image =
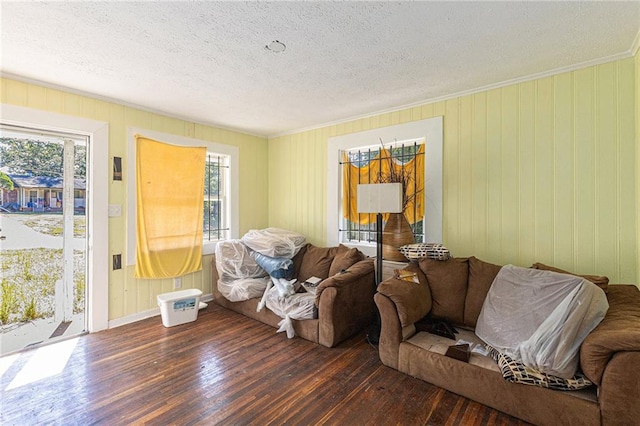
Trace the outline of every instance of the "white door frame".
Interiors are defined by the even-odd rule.
[[[89,210],[87,212],[87,237],[88,241],[87,268],[87,309],[88,313],[87,324],[89,333],[108,329],[109,295],[108,287],[109,267],[108,242],[109,238],[108,201],[109,157],[108,153],[109,131],[109,123],[7,104],[0,104],[0,121],[6,124],[89,136],[89,162],[87,181]]]

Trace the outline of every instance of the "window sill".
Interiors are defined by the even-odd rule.
[[[370,257],[376,257],[376,250],[377,246],[376,243],[356,242],[341,242],[341,244],[346,246],[350,248],[356,248],[362,252],[366,255]]]
[[[205,242],[207,243],[203,243],[202,252],[202,256],[210,255],[214,254],[217,244],[217,242]]]

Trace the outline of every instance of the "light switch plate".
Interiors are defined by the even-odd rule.
[[[108,207],[108,216],[111,217],[120,217],[122,214],[122,209],[121,205],[117,204],[110,204]]]

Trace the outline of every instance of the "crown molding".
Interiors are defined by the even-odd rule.
[[[260,138],[267,139],[267,135],[261,134],[255,134],[241,129],[225,126],[221,124],[213,122],[199,121],[189,117],[169,113],[113,98],[63,86],[2,71],[0,71],[0,77],[47,88],[86,97],[97,100],[115,104],[163,116],[168,118],[177,119],[191,123],[210,127],[214,127],[221,130],[230,131]]]
[[[346,123],[358,120],[395,112],[415,107],[444,101],[505,87],[547,77],[578,70],[631,57],[633,57],[632,49],[626,52],[605,57],[547,71],[516,78],[472,89],[438,97],[431,98],[405,105],[390,108],[334,121],[295,130],[280,133],[268,136],[268,139],[291,135]],[[640,42],[640,31],[634,43],[636,51]]]
[[[269,135],[258,134],[212,122],[197,121],[185,116],[169,114],[165,112],[112,98],[66,87],[0,71],[0,77],[37,85],[124,106],[171,118],[178,119],[192,123],[217,128],[222,130],[231,131],[259,138],[270,139],[297,134],[310,131],[394,112],[429,104],[440,102],[513,85],[544,78],[635,56],[640,46],[640,30],[636,36],[629,50],[625,52],[572,65],[512,79],[446,95],[422,100],[373,112],[328,122]]]

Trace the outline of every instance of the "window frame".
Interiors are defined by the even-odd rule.
[[[344,216],[344,212],[342,211],[343,203],[339,203],[339,230],[342,229],[342,233],[338,237],[341,244],[374,244],[372,237],[376,236],[375,224],[375,222],[369,224],[365,230],[362,226],[356,223],[357,229],[349,230],[348,221]],[[360,154],[365,153],[370,154],[375,153],[375,156],[370,158],[363,167],[365,167],[374,161],[380,161],[377,159],[382,147],[379,141],[378,144],[344,150],[340,150],[340,160],[341,164],[339,172],[340,194],[343,189],[345,164],[352,165],[359,162],[351,160],[348,164],[343,162],[343,157],[346,152],[350,159],[354,153]],[[416,160],[417,154],[401,154],[410,157],[409,161],[405,156],[400,160],[398,154],[393,153],[394,149],[408,148],[415,147],[419,148],[426,145],[425,140],[423,139],[403,140],[396,140],[388,143],[384,143],[384,149],[389,149],[392,157],[395,161],[400,161],[404,164]],[[425,215],[423,215],[421,220],[422,224],[422,232],[418,233],[415,232],[415,227],[418,222],[410,223],[411,228],[414,233],[414,237],[419,235],[423,241],[425,237],[424,230]],[[344,238],[344,235],[350,233],[365,234],[369,236],[369,239],[356,239],[352,240]],[[375,176],[373,176],[369,173],[369,181],[360,183],[364,184],[369,183],[374,183]],[[422,169],[423,176],[421,181],[425,181],[424,177],[425,169]],[[426,152],[418,155],[426,156]],[[387,224],[385,220],[383,227]]]
[[[238,216],[239,208],[239,148],[235,146],[183,136],[134,127],[127,127],[128,157],[126,171],[129,178],[123,177],[127,182],[127,250],[126,263],[128,267],[136,264],[136,225],[137,221],[136,192],[136,162],[135,135],[138,134],[154,140],[180,146],[206,147],[208,152],[229,156],[229,177],[225,187],[227,201],[227,215],[230,239],[238,238],[239,232]],[[214,254],[217,241],[203,242],[202,256]]]
[[[348,150],[361,149],[379,144],[381,139],[387,145],[394,141],[420,140],[425,139],[425,188],[424,194],[425,218],[424,230],[425,242],[435,242],[442,243],[443,235],[443,200],[443,175],[442,171],[443,153],[443,116],[432,118],[333,137],[328,140],[327,176],[326,245],[331,246],[342,244],[352,247],[356,247],[368,255],[375,256],[375,243],[359,242],[361,243],[341,242],[339,234],[340,223],[341,183],[340,152]]]
[[[219,229],[221,229],[223,233],[230,235],[229,222],[231,211],[230,213],[228,204],[229,200],[228,193],[229,189],[230,173],[230,156],[226,154],[222,154],[218,152],[207,151],[207,159],[205,164],[217,163],[218,170],[223,169],[228,169],[223,173],[219,173],[219,179],[218,192],[215,196],[215,198],[208,199],[212,195],[203,194],[204,202],[220,202],[223,207],[221,209],[222,213],[222,224],[219,224]],[[204,239],[204,223],[203,225],[203,244],[209,244],[218,242],[227,239],[209,240]],[[219,159],[223,159],[225,161],[208,161],[213,156]],[[206,177],[205,179],[205,188],[206,186]]]
[[[2,116],[0,121],[4,124],[55,132],[70,133],[88,137],[88,157],[87,161],[90,165],[87,177],[87,196],[91,207],[87,213],[87,237],[88,241],[87,264],[87,290],[88,328],[89,332],[96,332],[109,328],[109,300],[108,281],[109,273],[108,262],[103,261],[109,257],[108,194],[108,172],[109,126],[107,122],[78,117],[9,104],[2,104]]]

